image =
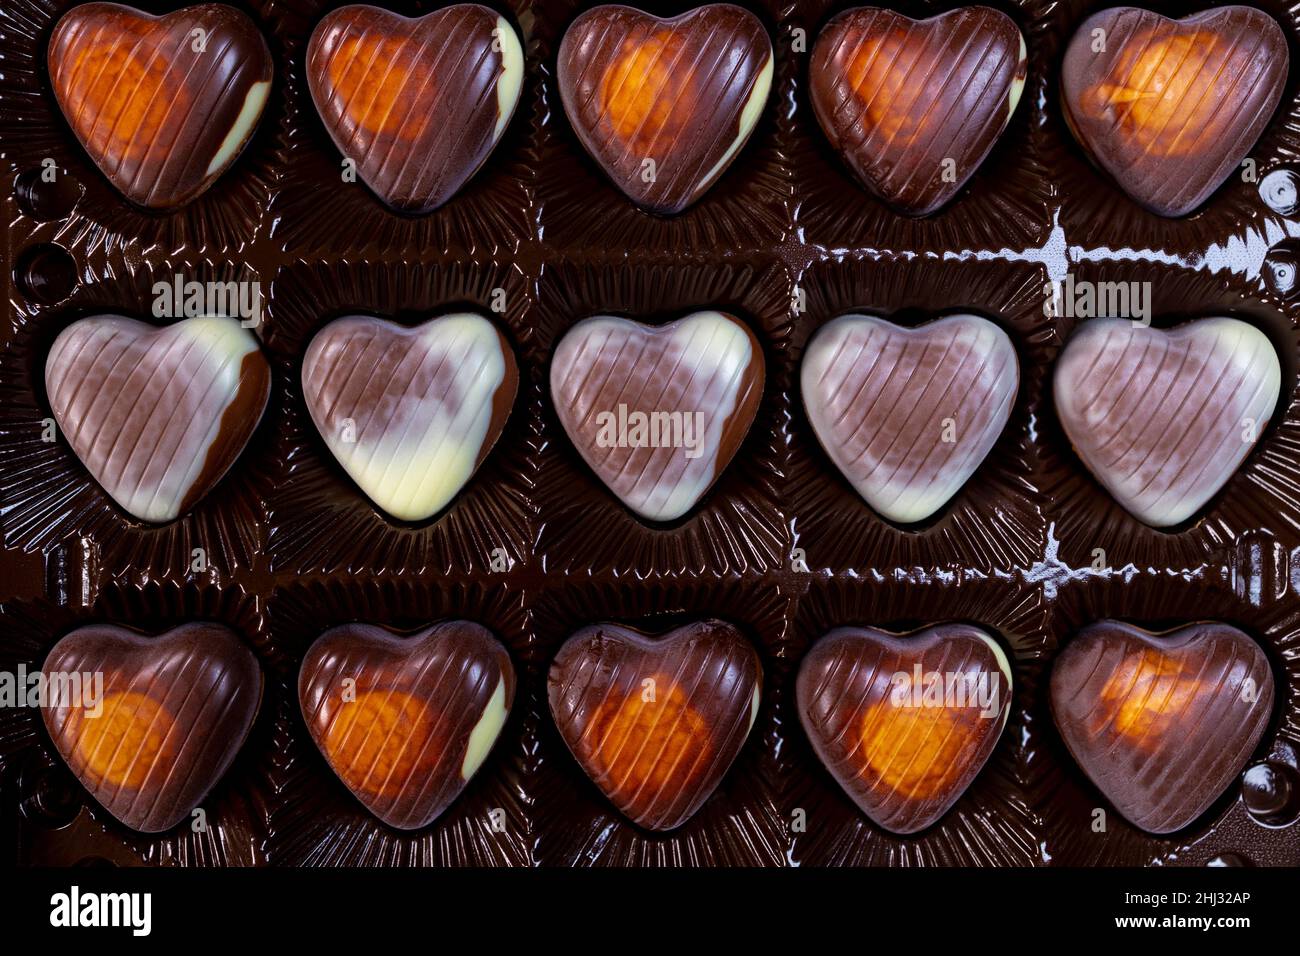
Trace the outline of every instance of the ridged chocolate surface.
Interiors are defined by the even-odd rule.
[[[1067,343],[1055,372],[1053,389],[1058,416],[1077,453],[1093,474],[1127,510],[1146,523],[1159,527],[1176,525],[1195,515],[1227,482],[1251,450],[1276,409],[1282,375],[1276,351],[1264,333],[1240,320],[1208,317],[1166,330],[1144,327],[1124,319],[1096,319],[1082,325]]]
[[[969,625],[945,624],[903,636],[871,628],[844,627],[832,631],[819,640],[801,662],[796,682],[796,698],[800,721],[822,763],[859,808],[880,826],[902,835],[918,832],[938,821],[966,790],[994,751],[1010,710],[1012,681],[1008,658],[993,638]]]
[[[217,3],[193,6],[159,17],[113,3],[89,3],[73,7],[59,22],[49,42],[48,61],[54,93],[71,128],[100,170],[129,200],[151,209],[166,209],[188,202],[204,191],[231,165],[255,130],[270,91],[273,70],[270,52],[256,25],[242,12]]]
[[[603,5],[583,13],[569,27],[560,46],[558,65],[559,90],[566,114],[582,144],[622,191],[639,205],[658,213],[675,214],[693,203],[722,174],[749,137],[765,107],[773,78],[772,44],[761,22],[750,12],[730,4],[712,4],[664,20],[626,6]]]
[[[523,50],[513,26],[494,11],[476,4],[456,4],[413,20],[372,6],[352,5],[329,13],[314,30],[307,52],[307,81],[318,112],[343,157],[352,159],[362,180],[390,206],[409,213],[426,213],[443,205],[478,170],[500,140],[519,100],[524,66]]]
[[[843,12],[830,21],[815,43],[809,70],[809,93],[815,114],[828,138],[866,187],[902,212],[925,216],[949,202],[984,160],[1016,108],[1027,74],[1027,55],[1023,36],[1007,15],[986,7],[966,7],[918,22],[883,8],[865,7]]]
[[[742,748],[758,713],[763,671],[756,652],[732,625],[706,619],[655,637],[613,623],[582,628],[563,645],[551,666],[548,682],[549,708],[566,745],[594,783],[624,815],[639,825],[655,831],[672,830],[687,821],[713,792]]]
[[[942,508],[976,470],[1004,430],[1018,391],[1019,373],[1015,349],[1007,335],[992,322],[972,315],[950,316],[916,328],[905,328],[873,316],[846,314],[820,328],[806,349],[801,371],[801,396],[812,426],[827,454],[866,502],[890,520],[905,523],[923,520]]]
[[[1289,73],[1289,52],[1285,34],[1271,15],[1247,6],[1228,6],[1173,20],[1139,8],[1119,7],[1099,12],[1082,23],[1068,46],[1062,66],[1062,103],[1067,121],[1091,156],[1136,202],[1163,216],[1184,216],[1197,208],[1233,173],[1271,121]],[[1096,31],[1103,31],[1105,50],[1096,53]]]
[[[151,637],[108,624],[77,628],[54,645],[42,668],[47,675],[102,674],[102,693],[98,710],[85,708],[85,697],[45,703],[41,712],[56,749],[97,802],[128,827],[146,833],[164,832],[187,818],[229,768],[250,730],[261,700],[262,676],[256,657],[230,629],[216,623],[190,623]]]
[[[599,315],[577,323],[557,345],[550,372],[551,394],[564,429],[592,470],[631,510],[648,519],[666,521],[681,517],[695,505],[734,456],[753,421],[763,389],[764,365],[760,345],[751,330],[732,316],[712,311],[697,313],[658,327],[620,318]],[[648,416],[665,415],[656,431],[635,432],[634,412]]]
[[[77,320],[58,336],[45,362],[45,382],[48,400],[60,430],[91,474],[120,506],[141,520],[166,523],[185,513],[220,480],[242,451],[266,407],[270,389],[270,369],[252,334],[233,318],[196,316],[161,328],[122,316],[103,315]]]
[[[306,350],[301,375],[306,404],[313,420],[334,455],[360,487],[380,507],[400,520],[426,520],[446,506],[466,483],[494,445],[508,417],[518,388],[518,369],[507,341],[490,321],[472,312],[437,317],[413,328],[368,316],[349,316],[333,321],[315,336]]]
[[[368,809],[389,826],[412,830],[431,823],[455,800],[485,760],[506,721],[514,697],[515,673],[507,651],[486,627],[467,621],[448,621],[405,637],[368,624],[346,624],[326,632],[307,651],[298,679],[298,698],[310,735],[338,777]]]
[[[1273,718],[1274,682],[1266,655],[1249,636],[1226,624],[1206,622],[1158,635],[1118,621],[1102,621],[1088,627],[1063,649],[1054,663],[1050,683],[1051,706],[1055,722],[1074,759],[1120,814],[1140,829],[1157,834],[1172,833],[1192,823],[1212,805],[1242,769]]]

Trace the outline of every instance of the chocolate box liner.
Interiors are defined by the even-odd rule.
[[[1112,261],[1076,263],[1072,268],[1075,282],[1151,282],[1152,326],[1165,327],[1191,319],[1225,315],[1243,319],[1267,334],[1276,348],[1283,369],[1278,408],[1250,454],[1217,495],[1187,523],[1164,530],[1148,526],[1125,511],[1081,463],[1060,424],[1051,393],[1051,374],[1060,353],[1051,354],[1038,428],[1044,466],[1041,488],[1045,511],[1059,545],[1059,558],[1074,568],[1097,563],[1115,568],[1185,568],[1224,560],[1238,537],[1253,530],[1266,530],[1285,542],[1300,543],[1300,402],[1296,390],[1300,335],[1294,320],[1295,312],[1255,284],[1232,276],[1151,263]],[[1056,319],[1062,347],[1084,319]]]
[[[1255,161],[1257,182],[1244,182],[1240,169],[1197,210],[1183,218],[1164,218],[1146,210],[1126,195],[1107,174],[1097,168],[1067,127],[1060,103],[1060,66],[1066,48],[1078,27],[1093,13],[1117,6],[1138,6],[1178,20],[1219,4],[1205,2],[1179,3],[1174,0],[1148,0],[1122,3],[1109,0],[1064,0],[1050,14],[1052,25],[1047,34],[1052,70],[1046,94],[1047,167],[1052,170],[1061,201],[1060,222],[1071,245],[1118,250],[1147,250],[1167,253],[1193,263],[1236,242],[1249,245],[1280,232],[1294,231],[1294,212],[1287,218],[1271,210],[1261,197],[1259,185],[1273,169],[1294,169],[1300,146],[1300,10],[1282,0],[1251,0],[1247,4],[1273,16],[1288,36],[1292,68],[1274,117],[1247,156]]]
[[[1034,481],[1037,465],[1032,432],[1057,331],[1042,311],[1047,274],[1040,264],[984,261],[884,260],[860,256],[844,256],[813,263],[798,280],[801,306],[791,344],[791,461],[785,497],[794,516],[795,543],[809,568],[837,570],[951,566],[986,569],[1028,566],[1044,551],[1047,531]],[[900,526],[888,521],[865,502],[824,451],[808,420],[799,386],[799,368],[807,342],[829,320],[848,313],[872,314],[906,326],[925,324],[946,314],[971,313],[987,318],[1007,332],[1016,348],[1020,374],[1019,392],[1006,427],[989,454],[948,504],[924,522]]]
[[[784,471],[788,340],[790,333],[791,280],[787,271],[774,258],[756,257],[717,265],[629,260],[601,266],[560,261],[547,265],[539,281],[537,307],[529,317],[546,360],[542,373],[544,445],[536,494],[541,526],[537,549],[549,574],[594,575],[606,570],[639,575],[760,572],[784,565],[789,553],[789,530],[779,488]],[[648,522],[629,510],[584,462],[557,418],[549,391],[550,358],[559,339],[579,320],[604,313],[653,324],[674,320],[701,309],[717,309],[732,314],[751,328],[764,346],[765,389],[753,426],[728,466],[692,510],[672,524]]]
[[[0,54],[6,64],[3,83],[5,106],[0,111],[0,137],[17,150],[7,148],[4,161],[16,174],[38,167],[49,157],[85,190],[73,213],[56,228],[55,239],[80,254],[97,250],[113,251],[129,248],[141,253],[159,249],[165,254],[186,251],[216,255],[246,250],[264,228],[264,218],[286,158],[277,140],[277,128],[282,121],[285,56],[268,28],[264,10],[269,0],[222,0],[248,15],[260,27],[270,49],[275,73],[272,90],[257,128],[241,155],[205,193],[176,210],[155,213],[136,206],[123,197],[97,168],[71,130],[54,97],[46,62],[50,35],[59,18],[78,3],[69,0],[13,0],[0,9]],[[157,15],[185,6],[153,0],[134,0],[130,5]]]
[[[538,51],[534,30],[537,15],[532,0],[487,0],[483,4],[503,14],[520,34],[526,57],[524,81],[516,111],[500,142],[479,170],[446,205],[428,214],[413,216],[391,211],[359,177],[352,183],[342,182],[342,157],[321,120],[307,86],[305,61],[308,39],[320,20],[331,10],[344,4],[325,0],[272,0],[272,6],[287,10],[276,31],[289,56],[283,178],[269,209],[270,231],[277,248],[305,257],[317,252],[375,257],[405,257],[413,250],[499,257],[517,252],[537,236],[534,195],[538,164],[535,137]],[[405,16],[420,16],[451,4],[399,1],[374,4]]]
[[[788,670],[782,659],[789,605],[788,594],[773,581],[746,581],[730,578],[719,581],[673,580],[645,582],[634,589],[618,581],[567,582],[558,587],[545,586],[531,598],[540,659],[535,690],[539,703],[539,766],[532,784],[535,794],[533,813],[540,866],[785,866],[790,824],[779,802],[783,764],[781,741],[785,735],[777,688],[787,682]],[[609,621],[660,634],[703,618],[716,618],[734,625],[756,648],[764,670],[760,711],[744,747],[716,789],[695,814],[676,830],[658,833],[641,828],[627,820],[596,787],[570,753],[553,722],[546,699],[546,680],[551,662],[563,643],[583,626]]]
[[[762,19],[773,45],[774,73],[768,104],[748,140],[716,182],[693,205],[675,216],[662,216],[639,209],[609,178],[596,161],[586,152],[571,126],[560,99],[556,64],[561,37],[575,18],[596,4],[551,0],[545,11],[548,23],[541,49],[543,77],[537,187],[541,226],[548,244],[565,255],[584,249],[621,250],[633,255],[671,254],[696,257],[716,249],[751,250],[775,247],[791,233],[792,172],[777,121],[792,95],[792,63],[773,14],[752,4],[740,4]],[[651,0],[624,4],[661,17],[671,17],[703,5],[689,0]]]
[[[436,587],[418,579],[365,577],[302,580],[276,589],[267,605],[273,640],[282,657],[276,664],[277,709],[287,717],[269,780],[274,796],[271,802],[269,856],[273,866],[529,866],[534,863],[529,776],[536,770],[537,650],[523,591],[501,581],[452,579]],[[313,742],[301,714],[297,694],[298,671],[306,651],[321,634],[334,626],[354,622],[378,625],[402,633],[450,619],[466,619],[486,626],[510,652],[518,681],[511,714],[487,760],[448,809],[428,826],[408,832],[389,827],[372,815],[335,774]],[[495,831],[490,818],[494,811],[504,812],[504,832]]]
[[[238,263],[163,259],[142,261],[112,254],[101,271],[80,270],[80,282],[68,297],[53,305],[42,305],[16,295],[11,302],[11,322],[0,361],[0,400],[7,414],[0,426],[0,503],[5,543],[11,548],[44,551],[75,538],[91,539],[107,572],[141,581],[160,576],[189,577],[194,571],[195,549],[203,549],[203,564],[225,574],[261,563],[265,544],[264,498],[270,479],[266,463],[272,432],[274,392],[265,415],[243,451],[220,482],[187,513],[164,525],[141,521],[118,507],[90,474],[59,431],[54,442],[43,442],[44,420],[53,419],[43,383],[46,357],[56,337],[69,323],[88,315],[120,313],[161,327],[182,320],[153,318],[153,285],[183,275],[186,281],[267,281]]]
[[[1086,625],[1111,617],[1156,632],[1203,620],[1219,621],[1237,627],[1259,642],[1272,664],[1276,691],[1275,716],[1247,767],[1266,759],[1281,767],[1295,790],[1300,783],[1300,611],[1293,593],[1256,595],[1257,601],[1234,593],[1231,576],[1221,569],[1137,577],[1116,573],[1072,577],[1057,592],[1050,627],[1052,657]],[[1242,801],[1240,776],[1203,816],[1179,832],[1159,837],[1136,829],[1120,816],[1074,762],[1051,721],[1046,678],[1038,685],[1036,705],[1049,731],[1042,742],[1045,771],[1038,779],[1036,807],[1049,822],[1048,851],[1054,864],[1127,866],[1172,865],[1202,866],[1218,859],[1260,866],[1300,865],[1300,817],[1283,827],[1268,827],[1253,818]],[[1106,809],[1106,833],[1092,832],[1095,808]]]
[[[206,812],[207,831],[194,833],[189,818],[162,834],[140,834],[119,823],[94,801],[57,753],[36,707],[5,709],[0,727],[0,776],[17,781],[21,802],[18,809],[19,844],[16,863],[61,866],[93,864],[127,865],[239,866],[264,864],[270,793],[268,772],[277,733],[269,661],[272,654],[260,600],[239,586],[152,581],[140,584],[107,583],[84,603],[58,604],[48,599],[7,603],[0,607],[0,628],[6,636],[0,651],[0,667],[12,674],[21,663],[30,671],[40,668],[54,643],[72,630],[91,623],[115,624],[148,634],[157,634],[194,620],[223,622],[245,641],[260,661],[264,678],[262,703],[245,743],[232,764],[201,805]]]
[[[913,217],[896,212],[858,181],[821,129],[810,104],[808,75],[813,46],[830,19],[845,10],[878,5],[920,21],[953,9],[953,3],[907,0],[897,3],[876,3],[869,0],[835,0],[803,3],[792,0],[787,5],[788,28],[805,30],[806,51],[799,54],[793,117],[789,125],[793,144],[789,162],[795,170],[796,225],[805,242],[829,248],[862,248],[893,251],[1022,249],[1044,245],[1051,233],[1057,200],[1052,174],[1042,159],[1045,147],[1039,102],[1058,63],[1050,56],[1052,23],[1046,14],[1052,5],[1041,0],[985,0],[978,5],[999,9],[1017,23],[1028,51],[1028,75],[1014,115],[980,166],[948,204],[926,217]]]
[[[1044,864],[1040,849],[1045,837],[1042,817],[1033,804],[1035,740],[1041,735],[1041,720],[1032,705],[1045,668],[1047,608],[1041,588],[1007,574],[899,572],[814,579],[799,600],[791,627],[790,658],[791,677],[787,694],[790,713],[784,746],[792,765],[783,810],[803,809],[806,829],[794,834],[791,860],[799,866],[1031,866]],[[935,824],[915,835],[898,836],[878,826],[862,813],[819,761],[798,720],[793,679],[802,658],[819,638],[838,626],[871,626],[894,632],[907,632],[945,622],[969,623],[986,631],[1006,649],[1013,670],[1012,705],[1008,721],[990,758],[964,794]]]
[[[269,460],[276,479],[270,495],[268,554],[274,571],[303,573],[361,569],[401,572],[499,571],[530,559],[536,524],[532,495],[536,480],[538,411],[536,334],[528,319],[534,281],[513,265],[475,265],[454,261],[442,263],[356,263],[345,261],[297,262],[280,270],[272,286],[266,338],[277,367],[278,413],[275,423],[277,438]],[[520,373],[519,393],[498,442],[453,501],[431,520],[407,524],[383,513],[359,488],[331,452],[308,414],[301,388],[302,358],[312,337],[331,320],[350,314],[373,315],[415,325],[435,316],[469,309],[488,317],[510,342]]]

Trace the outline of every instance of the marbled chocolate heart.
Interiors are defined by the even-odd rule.
[[[468,621],[449,621],[403,637],[369,624],[345,624],[321,635],[306,654],[298,680],[299,704],[313,740],[343,783],[377,818],[398,829],[415,829],[431,823],[457,798],[488,756],[506,721],[514,697],[515,673],[507,651],[485,627]]]
[[[306,404],[313,420],[334,455],[360,487],[380,507],[399,520],[422,521],[442,510],[467,482],[495,444],[510,413],[518,385],[518,369],[507,341],[490,321],[472,312],[442,316],[411,328],[364,315],[336,319],[317,334],[306,351],[301,376]]]
[[[1118,621],[1106,620],[1086,628],[1057,656],[1049,683],[1053,719],[1076,762],[1125,819],[1147,832],[1162,834],[1182,829],[1202,815],[1240,772],[1270,723],[1275,689],[1269,663],[1261,648],[1245,634],[1224,623],[1202,622],[1158,635]]]
[[[233,318],[198,316],[161,328],[121,316],[103,315],[77,320],[58,336],[46,360],[45,375],[46,392],[57,424],[91,474],[120,506],[139,519],[165,523],[186,512],[218,482],[240,454],[258,424],[270,394],[270,369],[252,334]]]
[[[43,674],[57,679],[62,697],[44,701],[41,714],[57,750],[96,801],[128,827],[146,833],[162,832],[187,819],[229,768],[247,736],[258,709],[262,691],[262,673],[254,655],[229,628],[213,623],[190,623],[152,637],[110,625],[91,625],[74,630],[54,645],[43,666]]]
[[[948,202],[981,164],[1015,111],[1026,79],[1027,57],[1023,36],[1008,15],[986,7],[964,7],[919,22],[885,9],[865,7],[845,11],[831,20],[814,44],[809,75],[811,103],[822,129],[855,174],[872,192],[904,213],[927,216]]]
[[[1123,319],[1098,319],[1084,323],[1069,340],[1059,360],[1054,379],[1054,397],[1059,418],[1077,453],[1092,473],[1128,511],[1151,526],[1177,526],[1200,510],[1227,482],[1251,450],[1274,411],[1280,392],[1281,371],[1277,354],[1267,337],[1253,326],[1231,318],[1207,318],[1165,330],[1145,327]]]
[[[624,5],[602,5],[580,15],[567,30],[559,50],[558,81],[565,113],[585,148],[623,192],[639,205],[658,213],[674,214],[688,207],[721,176],[750,136],[767,102],[773,75],[772,44],[761,22],[751,13],[731,4],[713,4],[664,20]]]
[[[1143,8],[1117,7],[1097,13],[1082,23],[1068,46],[1062,67],[1061,92],[1065,119],[1089,154],[1134,200],[1159,215],[1177,217],[1193,212],[1235,171],[1270,122],[1290,72],[1288,44],[1280,25],[1268,14],[1247,6],[1226,6],[1173,21]]]
[[[130,200],[149,209],[166,209],[181,205],[201,194],[233,163],[254,132],[270,91],[273,70],[270,52],[255,24],[240,11],[220,4],[202,4],[157,17],[118,4],[94,2],[75,6],[60,19],[51,37],[47,60],[55,96],[76,137],[105,176]]]
[[[871,628],[846,627],[833,630],[816,643],[801,664],[796,681],[796,698],[800,720],[817,755],[849,797],[877,824],[900,835],[918,832],[938,821],[968,788],[995,748],[1010,712],[1012,676],[1007,657],[997,641],[976,627],[948,623],[903,636]]]
[[[551,392],[560,421],[579,452],[603,482],[633,511],[652,520],[669,521],[681,517],[695,505],[731,460],[752,424],[763,389],[764,366],[760,343],[745,325],[725,313],[707,311],[694,314],[662,326],[650,326],[621,318],[598,316],[581,321],[567,333],[556,348],[550,374]]]
[[[713,792],[741,750],[758,713],[763,673],[756,652],[732,625],[706,619],[655,637],[615,624],[593,625],[578,632],[562,646],[549,671],[548,698],[554,721],[570,751],[599,789],[632,821],[654,831],[672,830],[687,821]]]
[[[923,520],[938,511],[962,486],[990,451],[1005,427],[1018,391],[1019,378],[1016,351],[1006,334],[992,322],[972,315],[950,316],[916,328],[905,328],[872,316],[846,314],[821,327],[807,347],[801,370],[801,395],[813,429],[827,454],[866,502],[890,520],[905,523]]]
[[[425,214],[447,202],[484,163],[505,132],[520,97],[524,64],[523,48],[513,27],[496,12],[476,4],[455,4],[413,20],[366,4],[348,6],[328,14],[315,29],[307,49],[307,76],[311,95],[329,133],[344,157],[353,160],[363,181],[391,207],[408,213]]]

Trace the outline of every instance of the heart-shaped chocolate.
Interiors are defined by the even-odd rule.
[[[400,520],[422,521],[439,512],[455,497],[493,447],[509,415],[518,388],[518,369],[508,343],[492,322],[472,312],[442,316],[411,328],[368,316],[349,316],[333,321],[315,336],[305,354],[301,377],[307,408],[331,451],[358,485],[379,507]]]
[[[577,632],[562,647],[549,670],[548,699],[553,719],[571,753],[599,789],[633,822],[652,831],[672,830],[687,821],[713,792],[741,750],[758,713],[763,673],[757,653],[733,626],[716,620],[703,620],[655,637],[617,624],[592,625]]]
[[[731,4],[711,4],[666,20],[620,4],[596,7],[580,15],[566,31],[559,50],[558,81],[565,112],[584,147],[619,188],[638,205],[660,214],[676,214],[690,205],[722,175],[748,139],[764,110],[773,79],[772,44],[761,22],[752,13]]]
[[[873,316],[844,315],[820,328],[809,344],[801,368],[801,395],[813,429],[828,455],[865,501],[888,519],[902,523],[920,521],[934,514],[959,490],[984,459],[1006,426],[1019,386],[1016,350],[1005,333],[992,322],[973,315],[953,315],[916,328],[905,328]]]
[[[55,644],[42,667],[48,690],[41,715],[57,750],[96,801],[126,826],[146,834],[166,831],[191,815],[231,765],[250,730],[261,700],[262,676],[256,657],[228,627],[199,621],[150,637],[112,625],[91,625],[74,630]]]
[[[1076,137],[1097,163],[1138,203],[1161,216],[1180,217],[1198,208],[1239,166],[1267,126],[1279,102],[1290,69],[1287,39],[1277,21],[1260,10],[1244,6],[1225,6],[1173,21],[1144,8],[1120,7],[1104,10],[1085,20],[1069,44],[1062,64],[1061,91],[1064,115]]]
[[[1058,362],[1053,387],[1057,414],[1080,459],[1124,508],[1144,522],[1157,528],[1177,525],[1194,515],[1223,487],[1249,453],[1275,410],[1280,391],[1281,371],[1278,356],[1267,336],[1251,325],[1231,318],[1206,318],[1165,330],[1146,327],[1124,319],[1097,319],[1084,323],[1069,340]]]
[[[577,323],[556,347],[550,374],[551,393],[560,421],[582,457],[608,487],[634,512],[651,520],[670,521],[681,517],[696,504],[736,453],[752,423],[763,391],[764,365],[760,344],[749,328],[730,315],[706,310],[658,327],[616,317],[596,316]]]
[[[220,4],[202,4],[157,17],[122,5],[96,2],[75,6],[55,25],[47,60],[55,96],[76,137],[105,176],[132,202],[150,209],[172,209],[200,195],[235,161],[257,126],[271,88],[272,56],[257,26],[242,12]]]
[[[871,628],[847,627],[834,629],[817,642],[801,663],[795,684],[799,718],[817,755],[846,793],[869,818],[890,831],[902,834],[916,833],[938,821],[968,788],[995,748],[1010,712],[1012,676],[1007,657],[999,644],[981,629],[963,624],[943,624],[903,636]]]
[[[232,317],[195,317],[161,328],[118,315],[100,315],[77,320],[58,336],[46,360],[45,375],[46,392],[57,424],[90,473],[122,508],[143,521],[168,522],[186,512],[222,478],[253,434],[269,399],[270,369],[253,335]]]
[[[876,195],[905,214],[928,215],[947,203],[979,167],[1013,115],[1025,83],[1028,59],[1023,37],[1013,20],[997,10],[968,6],[920,21],[874,6],[847,10],[831,20],[814,44],[809,75],[811,101],[815,115],[828,138],[863,184]]]
[[[1268,661],[1260,647],[1242,631],[1222,623],[1205,622],[1158,634],[1108,619],[1087,627],[1059,654],[1051,672],[1050,695],[1053,718],[1075,761],[1124,818],[1149,833],[1164,834],[1183,829],[1203,814],[1242,769],[1271,721],[1275,686]]]
[[[475,174],[501,139],[520,97],[524,64],[523,48],[513,27],[496,12],[477,4],[455,4],[413,20],[366,4],[347,6],[328,14],[314,30],[307,50],[307,76],[312,98],[333,141],[346,159],[352,159],[363,181],[388,205],[405,213],[424,214],[444,204]]]
[[[397,829],[416,829],[431,823],[455,800],[486,759],[505,724],[514,697],[515,674],[508,652],[490,632],[479,624],[460,620],[441,623],[405,637],[367,624],[348,624],[326,631],[307,652],[299,675],[298,694],[301,710],[313,740],[344,785],[379,819]]]

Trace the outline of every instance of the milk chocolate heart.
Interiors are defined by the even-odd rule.
[[[833,145],[866,188],[902,212],[925,216],[947,203],[978,168],[1013,115],[1025,83],[1028,62],[1023,36],[1009,16],[986,7],[964,7],[919,22],[885,9],[866,7],[844,11],[830,21],[813,47],[809,79],[813,112]]]
[[[238,10],[220,4],[202,4],[157,17],[117,4],[96,2],[74,6],[57,24],[50,40],[48,63],[55,96],[76,137],[105,176],[131,201],[153,210],[180,206],[204,192],[235,160],[257,127],[272,84],[272,59],[264,38],[250,19]]]
[[[1160,834],[1181,830],[1202,815],[1242,769],[1271,721],[1274,695],[1273,677],[1265,653],[1247,635],[1224,623],[1202,622],[1158,635],[1118,621],[1104,620],[1085,629],[1057,656],[1049,684],[1054,721],[1076,762],[1124,818],[1145,831]]]
[[[547,694],[554,721],[570,751],[599,789],[634,823],[655,831],[672,830],[687,821],[714,791],[741,749],[757,716],[763,675],[757,653],[732,625],[706,619],[656,637],[612,623],[581,629],[562,646],[550,669]]]
[[[733,316],[706,310],[658,327],[609,316],[592,317],[576,324],[557,345],[550,376],[552,398],[565,431],[593,471],[633,511],[652,520],[669,521],[681,517],[695,505],[729,463],[752,424],[763,389],[764,369],[762,353],[755,335]]]
[[[334,772],[359,800],[384,823],[400,829],[416,829],[431,823],[455,800],[486,759],[505,724],[514,697],[515,673],[507,651],[485,627],[468,621],[448,621],[405,637],[367,624],[347,624],[323,633],[307,652],[298,680],[299,703],[309,732]]]
[[[312,98],[333,141],[345,157],[354,161],[362,180],[389,206],[407,213],[426,214],[447,202],[480,168],[500,140],[519,101],[524,67],[523,50],[514,28],[496,12],[476,4],[455,4],[413,20],[366,4],[348,6],[328,14],[313,32],[307,52],[307,76]]]
[[[351,316],[333,321],[317,334],[306,351],[301,376],[306,404],[312,418],[333,454],[365,493],[383,510],[404,521],[422,521],[439,512],[455,497],[493,447],[509,415],[518,387],[518,369],[507,341],[490,321],[472,312],[439,317],[411,328],[373,317]]]
[[[1129,512],[1151,526],[1177,526],[1197,512],[1222,488],[1251,450],[1274,411],[1280,393],[1281,371],[1277,354],[1265,334],[1240,320],[1208,317],[1166,330],[1145,327],[1123,319],[1098,319],[1084,323],[1065,346],[1054,375],[1054,398],[1059,418],[1077,453],[1092,473]]]
[[[190,623],[152,637],[110,625],[91,625],[74,630],[55,644],[42,667],[53,693],[42,705],[42,717],[57,750],[96,801],[126,826],[145,833],[163,832],[187,819],[229,768],[250,730],[261,699],[262,675],[256,658],[232,631],[216,623]]]
[[[667,20],[621,5],[599,6],[580,15],[567,30],[558,53],[558,81],[565,112],[584,147],[623,192],[641,207],[663,214],[676,214],[695,202],[723,173],[750,136],[766,104],[774,72],[771,42],[761,22],[751,13],[731,4],[712,4]]]
[[[75,453],[94,477],[121,507],[143,521],[168,522],[191,509],[222,477],[237,458],[259,422],[270,393],[270,369],[252,334],[233,318],[195,317],[160,328],[118,315],[100,315],[75,321],[58,336],[46,360],[45,385],[54,417]]]
[[[1287,37],[1269,14],[1247,6],[1226,6],[1173,21],[1143,8],[1119,7],[1098,12],[1083,23],[1070,42],[1062,66],[1062,98],[1064,114],[1075,135],[1096,162],[1138,203],[1161,216],[1182,217],[1199,207],[1240,165],[1273,117],[1289,73]]]
[[[865,501],[887,518],[902,523],[920,521],[934,514],[958,491],[987,455],[1006,425],[1017,394],[1019,379],[1016,352],[1007,335],[990,321],[971,315],[953,315],[916,328],[907,328],[867,315],[844,315],[821,327],[808,345],[801,369],[801,395],[813,429],[828,455]]]
[[[871,628],[846,627],[833,630],[816,643],[801,664],[796,681],[796,697],[800,720],[817,755],[849,797],[877,824],[895,833],[910,834],[925,829],[941,818],[971,784],[994,750],[1010,712],[1012,679],[1009,663],[1000,645],[981,629],[961,624],[945,624],[903,636]]]

